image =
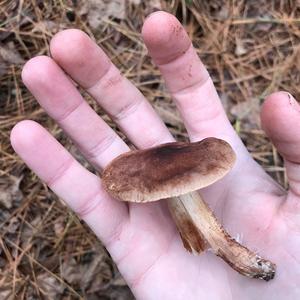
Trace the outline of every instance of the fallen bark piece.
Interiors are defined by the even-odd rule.
[[[208,186],[224,177],[233,167],[235,160],[235,153],[229,144],[223,140],[211,137],[195,143],[187,143],[177,142],[165,144],[145,150],[136,150],[120,155],[107,166],[103,173],[102,179],[105,188],[110,195],[122,201],[137,202],[149,202],[167,198],[168,206],[186,249],[196,255],[209,248],[242,275],[250,277],[263,279],[267,281],[274,278],[276,265],[264,259],[240,244],[229,235],[218,221],[209,207],[202,199],[197,190]]]

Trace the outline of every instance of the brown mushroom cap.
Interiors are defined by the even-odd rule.
[[[230,145],[223,140],[211,137],[195,143],[176,142],[160,145],[156,147],[144,150],[137,150],[128,152],[119,156],[115,159],[105,168],[102,178],[104,186],[108,193],[119,200],[134,202],[148,202],[177,196],[206,187],[220,179],[232,168],[235,160],[235,154]]]

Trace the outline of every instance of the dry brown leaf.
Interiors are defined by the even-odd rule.
[[[87,17],[89,24],[93,29],[97,29],[103,22],[103,20],[113,17],[119,19],[124,19],[126,15],[125,12],[125,1],[123,0],[107,1],[109,0],[89,0],[88,4],[87,13]]]
[[[92,259],[88,262],[83,263],[79,263],[73,258],[64,261],[61,266],[61,271],[62,277],[70,283],[74,285],[75,284],[80,284],[83,290],[89,289],[94,291],[101,288],[101,284],[102,284],[106,281],[107,269],[105,265],[103,265],[103,254],[97,254],[99,255],[94,255]]]
[[[52,20],[45,20],[43,21],[37,22],[33,28],[32,32],[41,32],[45,33],[49,32],[50,33],[54,33],[61,29],[61,26],[59,26],[59,23],[51,21]]]
[[[217,13],[217,17],[218,17],[222,20],[224,20],[228,18],[229,16],[229,11],[227,6],[225,5],[223,5],[219,11]]]
[[[296,47],[295,53],[294,57],[295,56],[294,64],[299,71],[300,69],[300,47],[299,45],[297,49]]]
[[[133,295],[128,287],[124,286],[115,286],[111,285],[106,289],[98,293],[96,297],[88,297],[87,300],[109,299],[111,300],[134,300],[136,299]],[[109,298],[108,297],[109,294]]]
[[[157,111],[159,115],[163,120],[164,122],[173,126],[177,126],[180,124],[182,124],[182,121],[177,110],[175,108],[171,108],[170,106],[158,104],[154,104],[155,108]]]
[[[64,287],[60,282],[52,276],[47,273],[42,273],[37,276],[37,281],[38,285],[41,290],[41,293],[43,293],[44,297],[43,299],[59,299],[58,296],[59,296],[63,293]]]
[[[61,276],[69,283],[74,285],[80,283],[82,274],[79,271],[79,266],[74,257],[63,262],[61,266]]]
[[[122,277],[120,273],[117,273],[116,277],[112,279],[111,284],[115,286],[127,286],[127,284],[123,277]]]
[[[23,59],[18,51],[17,51],[13,42],[10,42],[5,45],[1,44],[0,45],[0,56],[3,60],[3,61],[8,63],[11,64],[22,64],[24,63],[24,59]]]
[[[243,123],[249,128],[258,128],[260,125],[260,102],[258,98],[253,98],[248,101],[241,102],[236,104],[231,107],[230,112],[231,114],[239,120],[243,120]]]
[[[14,299],[13,294],[12,296],[12,291],[7,288],[7,289],[0,291],[0,299],[5,299],[10,300]]]
[[[5,62],[1,56],[0,57],[0,79],[7,71],[7,63],[5,63]]]
[[[145,5],[146,4],[148,8],[156,9],[160,10],[162,8],[161,5],[161,1],[159,0],[148,0],[150,1],[145,1]],[[137,6],[141,4],[143,2],[140,0],[129,0],[129,4],[130,3]]]
[[[236,42],[235,53],[238,57],[239,56],[246,54],[248,51],[245,46],[244,41],[240,39],[236,39]]]
[[[152,0],[148,2],[148,5],[151,7],[159,10],[162,9],[161,1],[159,0]]]
[[[6,228],[7,232],[11,233],[15,233],[19,227],[20,225],[20,221],[17,217],[13,216],[15,217],[10,218],[8,225],[7,227],[6,225]]]
[[[3,177],[0,182],[0,205],[4,206],[7,210],[8,209],[12,208],[13,204],[17,204],[20,203],[23,198],[23,195],[19,187],[22,178],[17,178],[13,176],[8,177],[10,178],[5,178]]]
[[[229,107],[233,104],[229,103],[231,102],[229,97],[227,93],[222,93],[222,91],[219,95],[222,105],[226,113],[228,113],[229,109]]]
[[[131,3],[135,5],[139,5],[141,2],[141,0],[129,0],[129,3]]]
[[[57,237],[60,237],[62,233],[63,233],[65,228],[61,217],[60,219],[56,220],[56,223],[54,225],[54,231]]]

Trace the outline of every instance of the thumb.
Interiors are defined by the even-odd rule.
[[[284,159],[288,179],[290,188],[286,203],[284,205],[285,209],[294,213],[300,213],[300,106],[291,94],[284,92],[276,92],[267,97],[262,107],[261,116],[262,126],[268,136]]]

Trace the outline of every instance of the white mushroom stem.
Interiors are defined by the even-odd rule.
[[[245,276],[263,279],[267,281],[273,278],[275,274],[275,264],[262,258],[256,254],[240,244],[228,234],[217,220],[210,208],[202,199],[198,192],[193,192],[176,197],[168,199],[168,206],[179,231],[185,248],[191,252],[196,253],[200,253],[206,249],[211,248],[214,253],[228,263],[234,269]]]

